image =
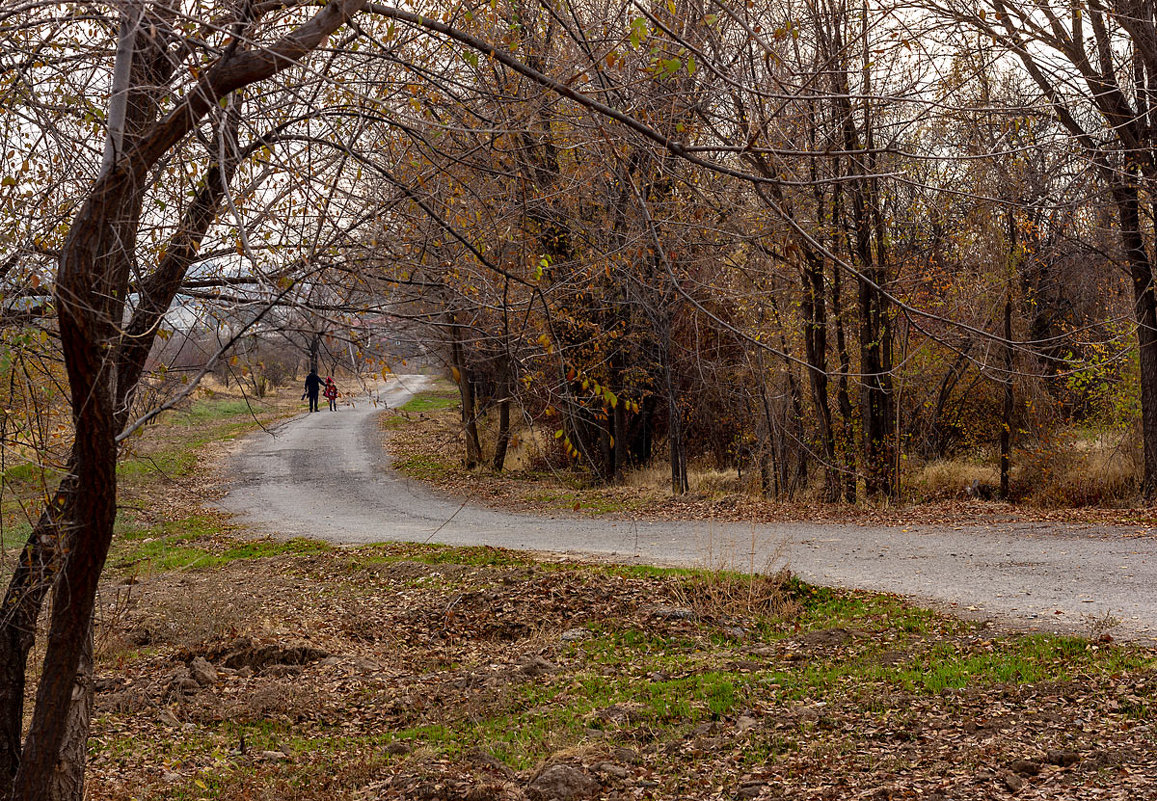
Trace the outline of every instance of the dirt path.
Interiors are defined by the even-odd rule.
[[[1154,642],[1157,626],[1157,540],[1126,528],[1035,523],[993,527],[970,526],[901,528],[797,523],[750,525],[690,521],[677,523],[619,521],[506,514],[440,497],[390,471],[376,420],[383,405],[398,406],[427,382],[421,376],[401,376],[374,392],[355,397],[337,412],[308,413],[245,441],[228,466],[233,488],[219,504],[252,528],[281,536],[308,536],[341,544],[395,540],[493,546],[668,565],[768,569],[785,563],[804,579],[815,583],[896,593],[949,608],[963,615],[999,619],[1016,625],[1050,631],[1088,631],[1091,617],[1116,616],[1123,624],[1112,634]]]

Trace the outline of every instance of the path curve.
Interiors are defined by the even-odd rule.
[[[347,399],[338,412],[307,413],[242,441],[227,467],[231,489],[218,504],[251,528],[278,536],[305,536],[343,544],[402,541],[491,546],[666,565],[769,569],[785,563],[802,578],[814,583],[895,593],[951,609],[968,617],[996,618],[1023,627],[1052,631],[1087,631],[1090,618],[1111,614],[1123,622],[1115,634],[1154,643],[1157,628],[1157,539],[1117,527],[1030,523],[993,527],[896,527],[795,523],[753,525],[702,521],[670,522],[616,521],[503,513],[442,497],[388,469],[377,419],[384,405],[396,408],[430,380],[420,376],[401,376],[372,391]]]

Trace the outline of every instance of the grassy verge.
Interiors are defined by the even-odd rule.
[[[131,439],[118,465],[118,489],[120,505],[110,565],[114,571],[143,572],[215,563],[228,549],[228,522],[221,516],[205,510],[204,501],[216,493],[216,480],[205,467],[229,442],[264,425],[273,424],[298,410],[291,392],[251,401],[231,394],[202,392],[184,408],[168,412]],[[4,471],[0,512],[2,548],[9,555],[23,546],[36,517],[61,476],[55,469],[33,464],[18,464]]]
[[[1068,637],[999,634],[981,623],[958,621],[886,596],[813,588],[789,577],[552,563],[497,549],[393,545],[337,550],[302,543],[236,544],[195,566],[184,565],[179,542],[155,555],[156,570],[132,586],[132,599],[104,625],[92,762],[94,799],[525,798],[543,768],[564,765],[598,798],[822,798],[826,786],[850,798],[892,787],[896,797],[986,798],[1027,783],[1039,798],[1094,797],[1157,770],[1152,714],[1157,685],[1152,652]],[[215,681],[189,681],[189,666],[201,657],[215,668]]]

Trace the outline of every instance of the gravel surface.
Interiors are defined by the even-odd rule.
[[[371,392],[346,399],[337,412],[308,413],[245,440],[228,466],[231,489],[219,505],[255,529],[279,536],[305,536],[346,544],[399,540],[464,545],[484,545],[662,565],[772,569],[784,564],[805,580],[819,584],[897,593],[970,617],[991,618],[1003,624],[1048,631],[1089,632],[1091,620],[1109,614],[1122,621],[1112,635],[1154,642],[1157,632],[1157,540],[1128,528],[1040,523],[995,526],[897,527],[792,523],[751,525],[705,521],[642,522],[508,514],[441,497],[389,470],[377,418],[384,405],[398,407],[429,380],[419,376],[402,376]]]

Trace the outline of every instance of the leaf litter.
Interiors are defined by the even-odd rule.
[[[148,576],[111,576],[103,600],[88,789],[92,799],[564,799],[1156,799],[1157,751],[1153,712],[1157,683],[1152,654],[1138,647],[1015,634],[909,607],[893,597],[810,588],[784,573],[770,577],[655,571],[534,560],[508,551],[396,545],[282,554]],[[226,549],[236,544],[223,537],[201,547]]]

